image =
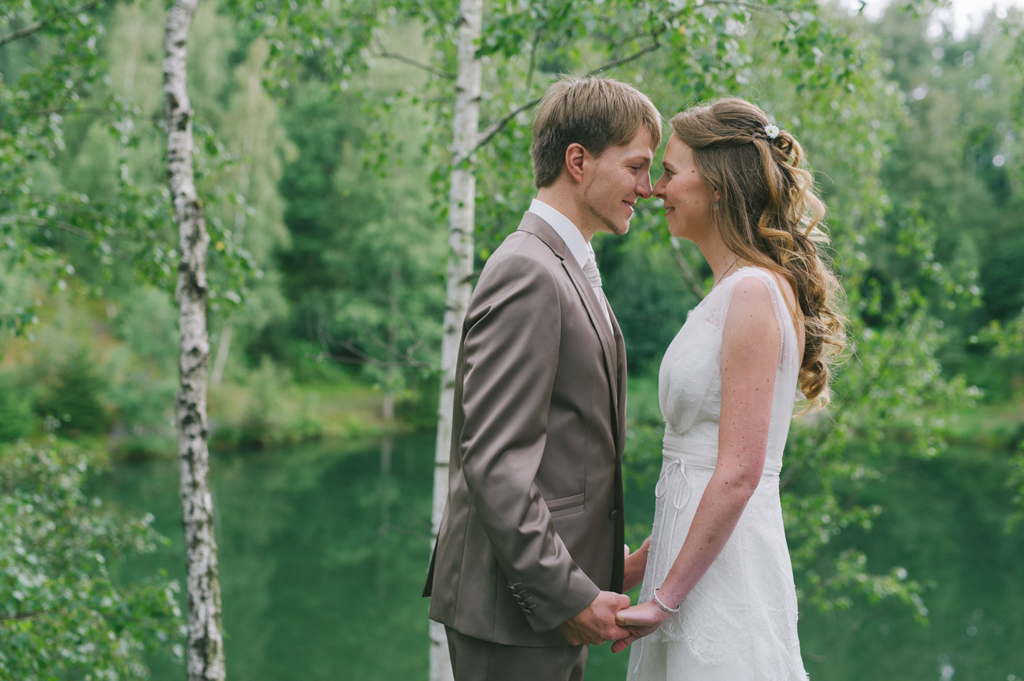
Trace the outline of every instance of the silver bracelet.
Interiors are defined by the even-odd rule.
[[[654,593],[653,598],[657,606],[667,613],[674,614],[679,612],[679,607],[671,608],[666,605],[662,602],[658,596],[656,588]]]

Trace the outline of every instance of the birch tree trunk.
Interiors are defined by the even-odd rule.
[[[449,452],[451,443],[455,371],[462,326],[467,312],[471,292],[474,246],[475,177],[473,173],[472,154],[478,140],[482,65],[476,56],[477,44],[481,35],[483,0],[461,0],[457,32],[458,49],[455,105],[453,125],[453,156],[449,200],[449,257],[441,361],[442,374],[438,418],[432,517],[432,538],[435,544],[448,493]],[[430,681],[441,681],[453,678],[444,626],[431,620],[430,625]]]
[[[187,673],[188,681],[221,681],[226,677],[221,624],[221,601],[214,530],[212,499],[208,484],[209,464],[206,400],[208,367],[210,350],[207,323],[207,294],[206,259],[209,239],[194,180],[192,160],[193,145],[192,124],[193,113],[186,89],[186,40],[199,0],[176,0],[169,11],[165,35],[164,81],[165,111],[168,139],[169,183],[179,235],[180,262],[176,290],[176,301],[179,307],[180,351],[179,364],[180,386],[176,404],[181,480],[180,496],[182,505],[186,555],[188,618]]]

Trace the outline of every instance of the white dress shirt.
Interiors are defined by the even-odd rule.
[[[589,258],[594,257],[596,262],[595,252],[591,244],[585,240],[582,234],[575,224],[556,209],[545,203],[535,198],[533,199],[528,212],[533,213],[549,224],[564,242],[582,269]],[[602,311],[608,322],[609,328],[613,328],[607,303],[602,291],[598,297],[601,303]]]

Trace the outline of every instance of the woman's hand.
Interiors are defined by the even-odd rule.
[[[644,540],[641,547],[635,552],[626,554],[624,568],[624,583],[623,592],[627,592],[631,590],[641,583],[646,569],[650,540],[650,536]]]
[[[625,649],[633,642],[644,636],[649,635],[659,628],[662,622],[668,617],[668,613],[660,608],[652,600],[620,611],[616,615],[616,623],[630,632],[630,636],[613,643],[611,649],[612,653],[618,653]]]

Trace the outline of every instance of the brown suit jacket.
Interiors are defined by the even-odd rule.
[[[622,591],[624,530],[621,462],[625,439],[626,366],[623,338],[613,315],[610,330],[598,298],[569,249],[553,229],[537,215],[526,213],[518,230],[508,237],[487,261],[471,300],[464,326],[457,365],[448,498],[423,595],[431,597],[429,617],[475,638],[511,645],[544,647],[569,644],[557,627],[587,607],[600,590]]]

